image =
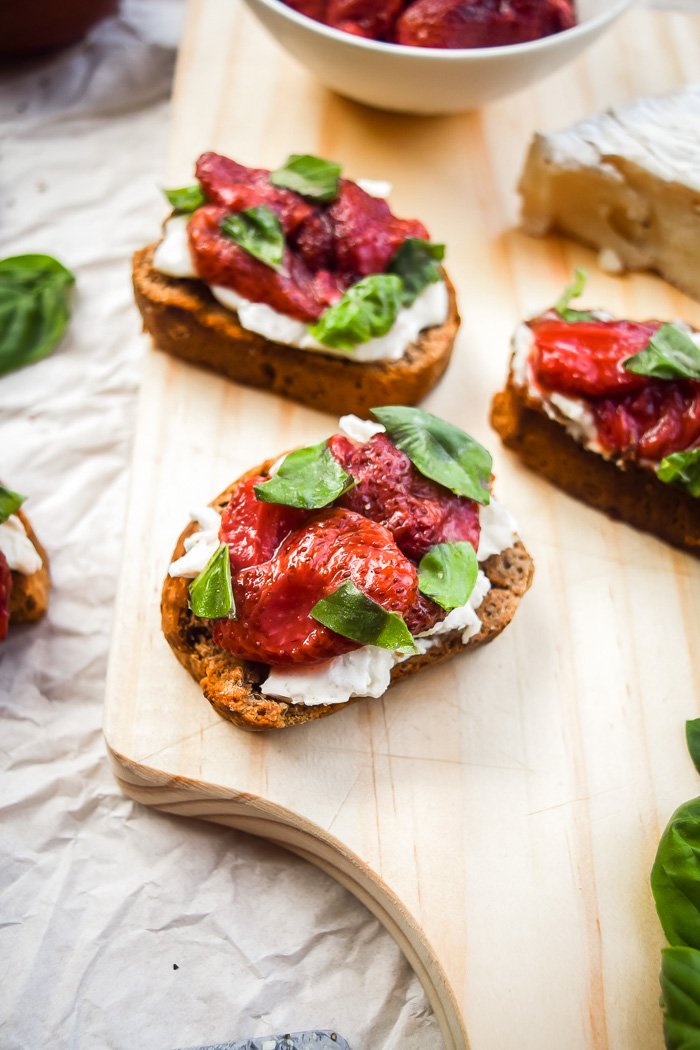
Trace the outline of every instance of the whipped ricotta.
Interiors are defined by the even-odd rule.
[[[28,537],[23,523],[17,515],[10,515],[0,526],[0,550],[6,559],[10,570],[18,572],[24,575],[31,575],[40,570],[42,566],[42,560],[34,545]]]
[[[428,285],[410,306],[401,308],[391,329],[385,335],[357,345],[352,351],[344,351],[325,346],[311,336],[306,324],[277,311],[266,304],[252,302],[231,289],[216,285],[209,286],[214,297],[226,308],[236,312],[241,326],[272,341],[312,352],[344,358],[363,363],[382,360],[398,360],[403,356],[408,345],[415,341],[422,330],[445,323],[449,310],[449,296],[443,280]],[[173,216],[165,222],[163,238],[154,253],[153,265],[156,270],[170,277],[198,279],[190,251],[187,233],[188,216]]]

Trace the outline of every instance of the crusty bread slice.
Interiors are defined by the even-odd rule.
[[[366,414],[374,404],[414,404],[420,401],[437,382],[447,367],[460,321],[454,289],[446,276],[449,298],[449,315],[444,324],[425,330],[398,361],[358,363],[349,359],[313,353],[270,341],[240,326],[236,314],[218,304],[202,281],[170,278],[156,271],[152,264],[155,244],[135,252],[133,263],[133,278],[136,303],[142,315],[144,326],[160,349],[195,364],[205,366],[239,383],[272,391],[317,409],[339,415],[345,413]]]
[[[269,670],[266,666],[241,660],[213,644],[207,621],[195,617],[188,606],[188,579],[167,577],[164,584],[161,603],[162,625],[165,637],[180,662],[200,685],[206,698],[220,715],[242,728],[253,731],[281,729],[321,718],[347,707],[346,703],[328,705],[306,706],[264,696],[259,689]],[[392,682],[465,650],[475,648],[493,640],[511,621],[522,597],[531,585],[534,569],[533,562],[523,545],[519,543],[488,560],[481,566],[492,584],[478,611],[482,624],[481,630],[464,646],[460,630],[449,633],[425,654],[414,656],[396,665],[392,672]],[[172,556],[173,561],[184,553],[184,540],[198,528],[194,522],[186,528],[179,538]],[[236,481],[210,504],[221,512],[228,503]],[[266,473],[275,460],[269,460],[260,467],[248,472],[238,480]]]
[[[528,400],[526,392],[509,378],[506,388],[494,396],[490,420],[506,446],[514,450],[524,463],[569,494],[616,519],[620,519],[641,530],[651,533],[677,547],[695,554],[700,554],[700,501],[679,488],[660,481],[652,470],[628,462],[623,470],[599,454],[587,450],[570,437],[563,425],[549,418],[541,407]]]
[[[13,570],[12,575],[12,587],[9,606],[11,630],[13,624],[35,622],[45,615],[48,605],[48,597],[50,582],[48,557],[45,550],[38,540],[27,518],[20,509],[17,514],[24,526],[28,536],[42,559],[42,567],[30,576]]]

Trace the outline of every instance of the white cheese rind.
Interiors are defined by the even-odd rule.
[[[0,526],[0,551],[5,556],[10,570],[18,572],[24,575],[31,575],[40,570],[42,566],[42,561],[40,555],[27,535],[24,525],[17,515],[10,515]]]

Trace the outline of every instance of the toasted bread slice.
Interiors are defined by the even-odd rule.
[[[460,320],[453,286],[445,276],[450,300],[448,319],[441,325],[426,329],[399,360],[362,363],[303,350],[270,341],[240,326],[236,313],[218,304],[203,281],[167,277],[153,268],[154,244],[136,252],[133,261],[133,278],[136,302],[143,318],[144,326],[160,349],[195,364],[205,366],[239,383],[272,391],[313,408],[338,415],[346,413],[365,414],[376,404],[417,404],[437,382],[448,365]]]
[[[220,715],[242,728],[253,731],[281,729],[322,718],[346,707],[347,703],[307,706],[265,696],[258,689],[270,670],[267,666],[241,660],[213,644],[207,621],[195,617],[188,606],[189,580],[167,576],[164,584],[161,603],[162,625],[166,639],[180,662],[200,685],[206,698]],[[531,584],[534,570],[533,562],[523,545],[519,542],[512,547],[488,559],[481,567],[491,581],[491,587],[478,610],[482,625],[480,632],[463,645],[461,629],[447,634],[425,654],[414,656],[396,665],[392,672],[392,682],[465,650],[475,648],[492,640],[510,623],[523,596]],[[246,473],[210,504],[221,512],[228,504],[233,486],[246,478],[266,473],[275,460],[269,460],[261,466]],[[198,526],[193,523],[182,532],[171,559],[178,559],[184,552],[184,541]]]
[[[599,454],[587,450],[570,437],[563,425],[549,418],[538,405],[528,400],[525,390],[514,383],[511,378],[503,391],[496,394],[492,402],[491,422],[506,446],[514,450],[524,463],[569,494],[616,519],[620,519],[641,530],[651,533],[676,547],[700,555],[700,501],[681,489],[660,481],[652,470],[628,462],[623,469]]]
[[[50,584],[48,557],[45,550],[38,540],[26,516],[20,509],[17,514],[24,526],[28,537],[36,549],[42,560],[42,567],[34,573],[29,575],[14,571],[12,573],[12,588],[9,606],[11,628],[13,624],[35,622],[45,615],[48,605],[48,596]]]

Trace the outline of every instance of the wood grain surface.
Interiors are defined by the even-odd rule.
[[[700,327],[700,306],[651,276],[613,278],[598,272],[593,254],[555,238],[534,241],[517,232],[515,186],[531,133],[560,127],[608,105],[673,88],[699,75],[700,25],[697,18],[632,10],[582,60],[532,89],[478,112],[447,118],[410,118],[373,111],[335,97],[319,86],[267,37],[240,3],[229,0],[191,0],[174,96],[170,157],[162,163],[170,185],[189,180],[199,151],[217,148],[248,164],[274,167],[291,152],[315,152],[341,161],[350,176],[390,179],[394,211],[423,218],[435,240],[444,240],[464,320],[452,366],[425,406],[462,425],[493,450],[498,494],[513,509],[537,566],[536,581],[509,630],[491,646],[399,684],[384,700],[364,702],[317,724],[264,737],[246,734],[217,717],[166,646],[159,629],[159,593],[172,548],[191,508],[204,504],[249,466],[279,451],[332,433],[333,419],[259,392],[243,389],[155,352],[147,352],[139,410],[126,541],[106,701],[105,734],[117,777],[131,796],[151,805],[240,827],[287,845],[332,873],[370,906],[397,938],[426,987],[449,1047],[472,1050],[660,1050],[657,977],[662,940],[647,881],[661,828],[676,805],[697,793],[697,779],[684,748],[683,719],[699,715],[700,562],[585,508],[531,475],[501,448],[487,421],[490,396],[505,380],[510,332],[520,318],[550,305],[577,264],[591,271],[586,301],[634,318],[681,316]]]

